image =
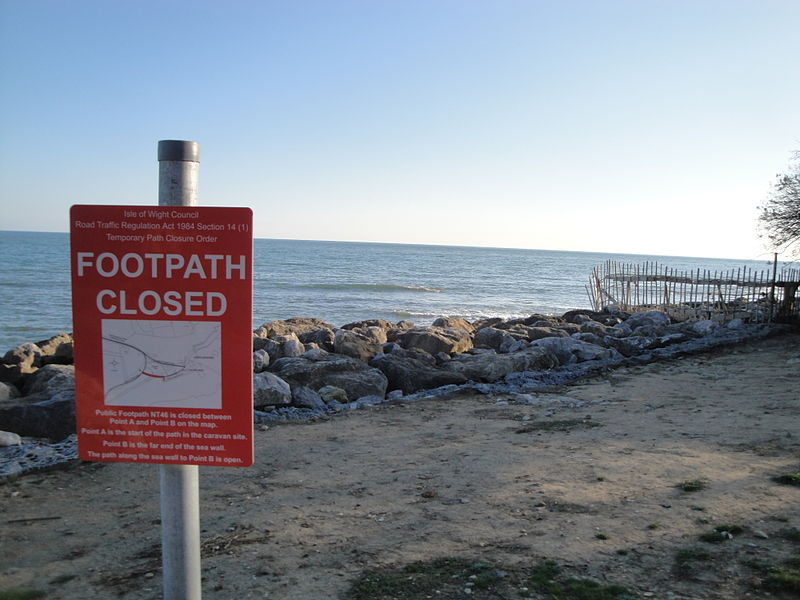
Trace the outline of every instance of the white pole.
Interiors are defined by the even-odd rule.
[[[199,514],[199,474],[197,465],[160,465],[160,472],[163,586],[164,600],[201,600],[201,572]],[[197,180],[199,165],[199,143],[190,141],[163,140],[158,142],[159,178],[159,206],[195,206],[197,202]]]

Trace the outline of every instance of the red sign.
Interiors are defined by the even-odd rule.
[[[75,343],[76,407],[79,457],[89,461],[131,462],[228,466],[247,466],[253,463],[252,349],[252,211],[248,208],[111,206],[77,205],[70,212],[73,319]]]

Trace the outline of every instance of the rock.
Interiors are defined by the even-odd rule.
[[[593,333],[576,333],[569,337],[592,344],[603,346],[603,338]]]
[[[557,360],[547,349],[530,347],[522,351],[506,354],[492,354],[488,353],[475,355],[466,354],[455,357],[449,362],[443,365],[443,369],[459,374],[470,380],[480,382],[496,382],[511,373],[533,370],[547,370],[557,365]]]
[[[382,344],[386,342],[386,337],[384,333],[383,337],[383,342],[378,342],[374,339],[360,333],[356,330],[338,329],[335,334],[334,345],[334,351],[338,354],[344,355],[359,359],[365,362],[369,362],[375,355],[383,353],[383,349]],[[377,337],[377,332],[371,332]],[[382,330],[375,328],[375,329],[382,332]]]
[[[0,363],[0,382],[11,384],[19,383],[23,377],[22,371],[19,365],[11,365]]]
[[[22,444],[22,440],[20,436],[16,433],[4,431],[0,431],[0,447],[18,446]]]
[[[475,331],[475,327],[464,319],[463,318],[445,317],[438,317],[431,325],[435,327],[460,329],[468,333],[472,333]]]
[[[319,329],[311,332],[303,333],[298,335],[299,340],[306,345],[313,343],[329,352],[334,352],[334,331],[330,329]]]
[[[744,323],[743,319],[739,318],[735,318],[730,321],[726,324],[726,328],[734,330],[738,330],[743,328],[745,324]]]
[[[699,320],[685,323],[683,330],[700,337],[703,337],[708,335],[718,328],[718,326],[714,321],[708,320]]]
[[[569,337],[565,338],[544,338],[531,343],[533,346],[545,349],[551,353],[557,358],[559,365],[565,365],[592,360],[607,358],[611,358],[617,355],[614,350]]]
[[[287,339],[281,343],[280,352],[281,357],[298,357],[302,355],[306,352],[306,349],[302,342],[297,339]]]
[[[292,393],[289,384],[284,380],[270,372],[254,373],[253,380],[253,403],[255,408],[261,408],[267,406],[283,406],[291,404],[292,400]]]
[[[24,396],[36,396],[44,400],[49,399],[62,391],[74,392],[75,386],[75,382],[74,365],[49,364],[43,367],[27,377],[22,392]]]
[[[645,351],[659,346],[658,339],[649,337],[639,336],[632,336],[624,338],[618,338],[606,336],[603,341],[608,347],[613,348],[620,352],[623,356],[628,357],[643,353]]]
[[[517,339],[512,336],[509,338],[505,338],[498,348],[498,352],[503,353],[510,353],[517,352],[523,350],[528,347],[529,343],[523,339]]]
[[[473,329],[476,331],[483,328],[489,327],[493,327],[498,328],[497,326],[503,323],[505,321],[501,318],[497,317],[493,317],[491,318],[486,318],[477,320],[472,323]]]
[[[292,404],[301,408],[307,408],[315,410],[325,410],[326,405],[319,393],[307,387],[299,387],[292,390]]]
[[[254,332],[257,337],[266,338],[272,338],[292,334],[298,336],[305,333],[309,333],[324,329],[335,330],[335,327],[322,320],[314,318],[289,318],[291,319],[268,322],[263,324]]]
[[[335,354],[326,354],[310,359],[307,355],[293,358],[281,358],[270,365],[270,370],[294,387],[306,386],[316,391],[327,385],[337,386],[345,390],[351,401],[367,395],[384,395],[388,383],[386,378],[380,370],[370,367],[363,361],[347,356]]]
[[[532,342],[539,339],[557,337],[569,337],[570,334],[565,329],[560,327],[538,326],[532,326],[527,328],[528,340]],[[576,333],[579,331],[574,331],[571,333]]]
[[[321,387],[318,393],[321,399],[325,404],[335,402],[345,404],[349,402],[347,394],[344,389],[334,386],[329,385]]]
[[[416,348],[434,355],[441,351],[450,354],[458,354],[470,349],[473,345],[471,336],[467,332],[460,329],[448,328],[423,327],[410,330],[398,336],[397,341],[406,349]]]
[[[349,323],[342,326],[341,329],[351,330],[356,329],[364,329],[372,327],[376,327],[387,333],[391,329],[396,328],[396,326],[389,322],[383,319],[370,319]]]
[[[36,396],[9,401],[0,408],[0,421],[6,430],[28,437],[48,438],[54,441],[59,441],[75,433],[75,404],[74,391],[64,390],[49,399],[31,402]]]
[[[659,311],[648,311],[646,312],[636,313],[629,317],[625,322],[630,329],[634,330],[638,327],[644,325],[649,325],[655,327],[670,325],[670,318],[666,313]]]
[[[269,355],[266,350],[262,349],[256,350],[253,354],[253,369],[254,373],[258,373],[262,372],[267,369],[269,365],[270,359]]]
[[[0,381],[0,403],[9,400],[16,398],[20,396],[20,392],[17,387],[11,384]]]
[[[607,326],[613,326],[621,322],[627,315],[622,313],[618,308],[614,307],[616,310],[607,308],[600,312],[583,309],[568,311],[561,316],[563,320],[570,323],[581,325],[591,321]]]
[[[396,342],[398,336],[408,331],[416,328],[416,324],[406,321],[400,321],[387,331],[387,342]]]
[[[500,352],[501,346],[505,345],[507,347],[518,340],[513,335],[506,331],[492,327],[486,327],[476,331],[474,337],[474,346],[478,348],[489,348]]]
[[[596,335],[600,337],[604,337],[605,335],[609,335],[613,328],[593,320],[589,319],[580,325],[580,333],[591,333]]]
[[[2,359],[2,363],[5,364],[19,367],[21,374],[32,373],[41,366],[41,358],[42,354],[41,350],[36,344],[30,343],[24,343],[7,352]]]
[[[308,350],[301,356],[313,361],[321,360],[330,355],[330,353],[320,348],[313,348]]]
[[[252,345],[253,351],[264,350],[268,352],[272,356],[277,354],[279,346],[275,341],[268,338],[264,338],[253,335],[252,340]]]
[[[35,344],[40,348],[42,355],[42,364],[72,364],[73,360],[73,339],[71,334],[65,333],[61,333]]]
[[[406,395],[420,390],[437,388],[445,385],[466,383],[467,379],[462,375],[444,370],[435,366],[423,359],[419,355],[431,356],[421,351],[411,351],[395,352],[379,355],[370,362],[370,366],[380,369],[387,378],[389,390],[400,390]]]

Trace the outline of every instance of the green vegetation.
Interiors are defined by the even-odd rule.
[[[535,432],[553,432],[557,431],[564,432],[570,431],[576,429],[587,429],[600,426],[600,423],[587,419],[564,419],[560,420],[534,421],[514,432],[520,434]]]
[[[791,473],[787,474],[783,474],[775,477],[773,477],[773,481],[785,485],[800,486],[800,473]]]
[[[11,589],[13,590],[0,591],[0,600],[34,600],[44,598],[46,594],[44,591],[38,590],[31,590]]]
[[[674,569],[677,575],[686,577],[691,574],[694,569],[694,563],[699,562],[705,562],[711,560],[711,554],[702,548],[694,547],[679,550],[675,555]]]
[[[468,584],[471,589],[481,589],[490,588],[502,581],[507,574],[487,563],[470,561],[458,558],[441,558],[430,561],[420,561],[398,568],[381,568],[366,572],[355,582],[347,593],[346,598],[353,600],[375,600],[397,598],[410,599],[425,598],[438,592],[461,592]]]
[[[595,538],[601,540],[606,540],[610,539],[610,536],[604,533],[600,532],[599,532],[595,534]]]
[[[797,527],[793,527],[788,529],[784,529],[779,532],[780,537],[782,537],[788,540],[795,542],[800,542],[800,529],[796,528]]]
[[[459,558],[447,557],[426,561],[415,562],[405,566],[379,568],[364,572],[352,585],[343,597],[347,600],[424,600],[430,598],[448,600],[465,597],[465,592],[474,598],[482,599],[507,598],[527,597],[532,594],[541,600],[636,600],[636,595],[622,586],[601,584],[591,580],[563,577],[559,565],[553,561],[545,561],[530,569],[502,568],[492,564]]]
[[[708,543],[720,543],[726,541],[734,536],[744,532],[744,528],[738,525],[728,524],[716,526],[713,530],[704,533],[699,536],[700,541]]]
[[[637,597],[625,587],[617,585],[603,585],[591,580],[586,579],[568,578],[562,582],[556,579],[560,572],[559,566],[553,561],[546,561],[536,566],[529,578],[529,583],[535,590],[551,600],[633,600]]]
[[[800,557],[795,557],[788,560],[785,567],[773,565],[769,563],[757,561],[750,561],[744,563],[760,573],[763,577],[760,586],[773,593],[783,593],[800,596]]]
[[[696,492],[705,489],[706,485],[704,481],[700,480],[685,480],[675,486],[685,492]]]

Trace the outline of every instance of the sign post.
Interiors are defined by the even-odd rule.
[[[162,565],[164,600],[178,600],[182,598],[201,600],[201,566],[199,524],[199,468],[195,465],[163,465],[159,466],[162,543]],[[199,143],[163,140],[158,143],[159,177],[159,206],[197,206],[199,155]]]
[[[86,461],[159,463],[160,467],[164,600],[197,600],[201,599],[198,466],[249,466],[253,461],[252,372],[252,212],[247,208],[196,207],[198,150],[196,142],[164,141],[159,142],[160,179],[159,207],[76,205],[70,210],[73,317],[75,334],[76,406],[79,456]]]

